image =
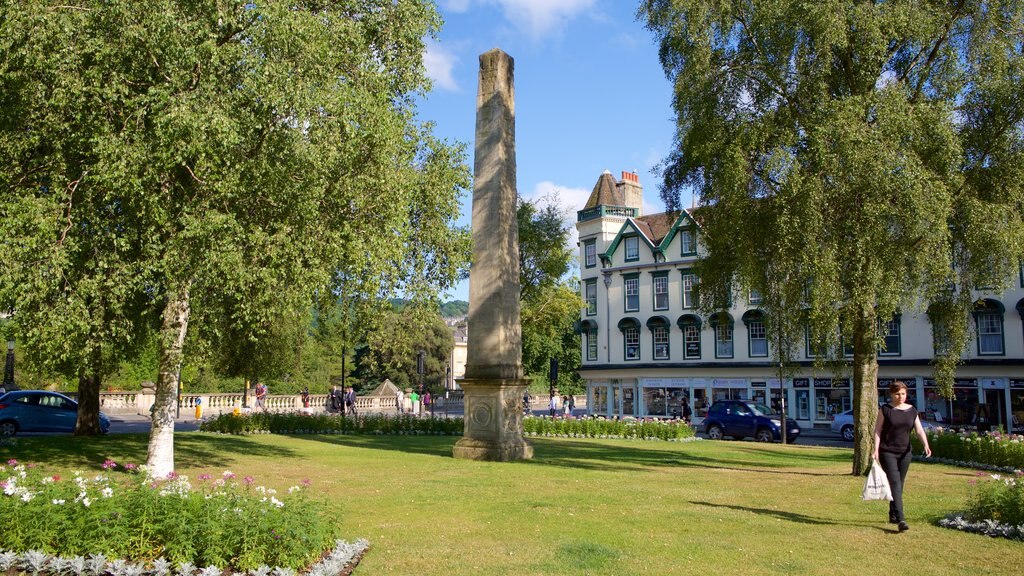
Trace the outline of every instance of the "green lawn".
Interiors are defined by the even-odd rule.
[[[663,574],[851,574],[859,576],[900,574],[971,575],[1019,573],[1024,560],[1024,543],[956,532],[933,525],[935,520],[965,505],[974,470],[916,463],[911,468],[906,496],[910,532],[900,535],[886,521],[887,503],[860,501],[862,480],[849,475],[851,450],[729,442],[667,442],[532,438],[536,457],[531,461],[501,464],[455,460],[450,456],[455,437],[250,436],[242,437],[189,433],[176,436],[177,470],[194,477],[202,471],[217,474],[226,469],[280,489],[311,478],[313,494],[336,518],[346,539],[367,538],[372,546],[354,575],[400,574],[404,575]],[[145,436],[117,435],[98,439],[22,438],[3,456],[47,464],[47,468],[97,470],[107,456],[121,462],[144,462],[146,450]]]

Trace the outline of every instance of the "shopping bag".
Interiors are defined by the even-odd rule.
[[[891,489],[884,471],[877,460],[873,460],[872,465],[866,480],[862,495],[862,500],[881,500],[892,501]]]

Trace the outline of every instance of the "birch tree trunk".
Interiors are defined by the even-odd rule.
[[[166,478],[174,469],[174,426],[180,370],[183,354],[183,348],[190,314],[189,297],[189,283],[185,283],[177,290],[171,292],[164,310],[160,334],[160,352],[159,371],[148,452],[147,464],[150,476],[154,478]]]
[[[865,475],[870,468],[874,449],[874,429],[878,413],[877,384],[878,361],[876,343],[873,331],[878,331],[876,313],[874,307],[866,307],[857,311],[854,329],[853,385],[855,421],[854,453],[852,475]]]

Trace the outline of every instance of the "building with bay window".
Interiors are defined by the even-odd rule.
[[[814,366],[815,352],[808,338],[802,350],[797,373],[781,386],[765,327],[760,293],[734,294],[732,307],[707,316],[698,310],[694,265],[701,250],[700,228],[691,211],[643,215],[642,210],[643,190],[636,173],[623,172],[619,181],[607,170],[598,180],[586,204],[577,214],[580,249],[581,291],[585,306],[581,312],[582,365],[579,373],[586,381],[589,413],[609,417],[679,417],[683,400],[690,402],[696,422],[701,419],[710,403],[718,399],[747,399],[775,405],[785,393],[788,412],[804,426],[825,426],[834,414],[852,408],[852,388],[849,374],[835,374]],[[926,312],[906,311],[883,323],[885,345],[879,354],[878,384],[881,398],[890,382],[902,379],[909,387],[910,400],[930,421],[969,426],[980,403],[986,405],[995,424],[1016,429],[1024,425],[1024,266],[1011,289],[1001,294],[979,294],[972,318],[974,339],[959,368],[952,400],[940,397],[935,386],[931,364],[936,343],[935,330]]]

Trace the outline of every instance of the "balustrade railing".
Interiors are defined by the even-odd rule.
[[[180,410],[192,413],[197,407],[201,407],[204,416],[212,416],[243,409],[243,395],[239,393],[205,393],[193,394],[181,394],[178,405]],[[134,391],[130,392],[100,392],[100,409],[109,415],[126,414],[149,414],[155,398],[154,394],[148,391]],[[264,402],[265,410],[272,412],[287,412],[305,410],[319,412],[327,409],[329,395],[325,394],[309,394],[308,399],[308,406],[304,406],[301,395],[268,395]],[[356,396],[356,409],[361,413],[396,412],[396,398],[392,396]],[[461,390],[448,391],[448,398],[442,395],[433,398],[434,411],[444,410],[447,403],[448,409],[461,409],[463,405],[463,394]],[[247,399],[248,403],[247,409],[255,409],[255,398],[250,394]],[[424,406],[423,410],[429,410],[429,406]],[[75,397],[73,392],[68,396]]]

